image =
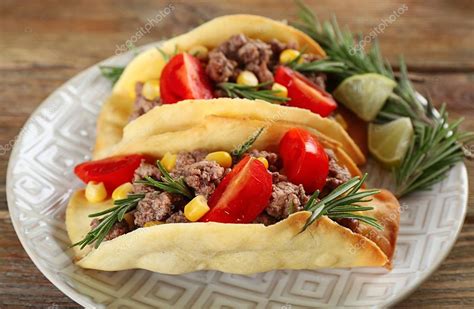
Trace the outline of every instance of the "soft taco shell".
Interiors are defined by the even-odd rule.
[[[372,240],[343,227],[326,217],[322,217],[301,234],[300,232],[310,213],[306,212],[298,212],[284,220],[267,227],[261,224],[186,223],[164,224],[146,228],[141,228],[112,240],[102,243],[98,249],[87,250],[83,252],[77,251],[77,263],[80,267],[109,271],[115,271],[138,268],[169,274],[178,274],[209,269],[238,274],[249,274],[278,269],[305,269],[380,266],[390,267],[390,260],[380,247]],[[66,220],[68,232],[72,242],[81,240],[89,226],[90,220],[83,210],[91,207],[81,190],[74,194],[68,207]],[[377,209],[397,209],[392,213],[398,213],[398,204],[395,198],[389,201],[385,197],[380,198],[380,194],[374,196],[374,201],[370,204]],[[113,204],[103,203],[93,207],[105,209]],[[381,194],[391,194],[384,190]]]
[[[304,33],[286,24],[265,17],[250,15],[229,15],[216,18],[186,33],[166,41],[159,47],[164,53],[171,54],[176,51],[188,51],[192,46],[202,45],[212,49],[236,34],[243,34],[254,39],[259,39],[267,42],[274,38],[285,43],[294,43],[301,48],[305,47],[307,52],[325,57],[325,52],[317,43]],[[104,104],[101,111],[98,122],[95,155],[119,142],[122,137],[122,130],[126,125],[131,114],[135,97],[135,86],[137,82],[142,82],[152,79],[159,79],[163,68],[166,62],[162,55],[157,48],[151,48],[140,54],[131,61],[113,88],[112,94]]]
[[[140,153],[154,157],[159,158],[163,157],[166,152],[177,153],[181,151],[191,151],[201,149],[212,151],[231,151],[258,131],[260,128],[265,127],[265,129],[253,145],[251,149],[263,149],[271,151],[278,151],[279,141],[289,129],[297,127],[305,129],[308,131],[322,143],[325,148],[329,148],[333,150],[340,164],[348,168],[352,175],[361,175],[360,170],[351,158],[342,148],[340,143],[322,134],[313,128],[303,125],[285,122],[270,122],[262,120],[257,120],[230,118],[210,115],[206,117],[197,125],[181,131],[169,132],[138,137],[132,140],[124,140],[112,148],[108,156]],[[140,130],[140,126],[135,126],[134,130]]]
[[[221,98],[209,100],[188,100],[173,104],[165,105],[154,109],[143,115],[138,119],[130,123],[124,128],[123,141],[133,141],[140,137],[169,132],[184,130],[203,122],[207,116],[218,116],[246,120],[258,120],[270,123],[281,122],[310,127],[338,142],[342,148],[353,160],[358,165],[365,163],[365,157],[358,147],[339,123],[331,119],[322,117],[307,110],[293,107],[287,107],[258,100]]]
[[[135,268],[141,268],[164,273],[176,274],[205,269],[211,269],[242,274],[261,272],[273,269],[292,269],[338,267],[381,266],[389,267],[395,244],[399,218],[398,214],[399,204],[389,191],[381,191],[370,204],[376,209],[372,212],[376,218],[383,218],[382,223],[389,227],[382,232],[360,224],[361,233],[355,233],[324,217],[300,234],[299,233],[310,213],[300,212],[269,227],[257,224],[186,223],[168,224],[139,229],[102,244],[96,249],[75,250],[79,267],[111,271]],[[199,125],[184,130],[139,137],[133,141],[125,141],[117,145],[111,154],[140,153],[160,158],[167,152],[191,151],[197,149],[230,151],[262,127],[267,126],[253,147],[262,150],[276,150],[283,134],[295,125],[283,122],[267,122],[260,120],[246,120],[213,116],[207,116]],[[83,190],[75,193],[70,201],[66,215],[66,226],[72,243],[79,241],[90,229],[90,219],[87,214],[112,207],[112,201],[92,205],[85,199]],[[330,139],[313,128],[302,126],[316,136],[325,147],[333,150],[340,165],[346,166],[353,176],[360,175],[360,171],[338,142]]]

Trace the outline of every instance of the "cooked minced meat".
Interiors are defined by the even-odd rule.
[[[243,34],[233,36],[228,40],[223,43],[209,53],[209,61],[206,67],[206,71],[211,80],[217,83],[235,80],[238,74],[242,70],[247,70],[252,72],[256,75],[260,82],[273,82],[273,75],[269,66],[273,54],[271,45],[258,40],[249,39]]]
[[[155,107],[161,105],[160,99],[159,98],[155,100],[150,101],[145,98],[142,94],[143,85],[145,85],[141,82],[137,82],[135,86],[136,99],[135,100],[134,104],[133,111],[129,119],[129,121],[133,120],[146,113]]]
[[[157,166],[156,165],[145,162],[143,159],[140,165],[137,169],[136,169],[134,174],[133,193],[143,193],[156,191],[153,188],[140,183],[137,183],[137,181],[141,180],[148,176],[153,178],[159,180],[161,176],[161,174]]]
[[[171,194],[167,192],[160,192],[157,191],[153,192],[146,193],[145,197],[138,203],[134,217],[135,217],[134,222],[138,227],[144,226],[145,223],[152,221],[162,221],[168,218],[173,212],[175,208],[174,204],[178,202],[179,197],[175,195]]]
[[[182,171],[182,174],[187,185],[192,188],[197,195],[202,195],[208,198],[215,190],[218,185],[225,174],[225,169],[216,162],[212,161],[203,160],[184,167]]]
[[[194,150],[196,151],[186,152],[180,152],[177,154],[176,163],[173,172],[176,176],[182,174],[182,170],[186,167],[197,162],[204,160],[204,159],[208,153],[208,152],[201,150]]]
[[[127,222],[128,221],[123,220],[122,221],[114,223],[114,224],[109,232],[104,239],[107,240],[111,240],[115,238],[125,234],[129,232],[130,228]],[[91,229],[93,229],[97,227],[101,221],[99,220],[101,219],[95,219],[91,221]]]
[[[347,168],[342,166],[337,163],[336,157],[333,151],[329,149],[325,149],[329,159],[329,171],[328,176],[326,180],[326,184],[324,188],[322,196],[323,196],[330,192],[342,184],[350,180],[351,179],[351,175]]]
[[[210,79],[217,83],[226,82],[233,77],[235,80],[236,74],[237,62],[233,60],[227,58],[223,52],[217,51],[213,51],[209,53],[209,62],[206,68],[206,71]]]
[[[265,211],[271,216],[277,219],[283,219],[289,216],[289,214],[302,210],[303,206],[307,202],[308,198],[305,193],[304,189],[302,185],[296,185],[290,182],[282,181],[272,185],[272,193],[270,198],[270,202]]]
[[[185,216],[183,212],[180,209],[180,211],[173,213],[166,221],[166,223],[185,223],[190,222]]]
[[[272,172],[276,172],[280,170],[281,168],[281,162],[279,161],[279,157],[276,153],[265,151],[255,150],[251,150],[253,151],[250,151],[249,155],[256,158],[261,157],[263,157],[268,161],[269,167],[268,169]]]
[[[267,214],[265,210],[264,212],[257,216],[257,218],[252,222],[255,223],[260,223],[265,225],[266,226],[274,224],[277,222],[277,219]]]

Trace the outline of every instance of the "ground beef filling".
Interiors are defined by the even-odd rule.
[[[209,54],[209,61],[206,67],[206,71],[210,79],[216,83],[234,81],[241,71],[246,70],[253,72],[257,77],[260,82],[273,82],[273,71],[274,67],[278,62],[279,55],[284,49],[293,47],[273,39],[270,43],[266,43],[260,40],[251,39],[242,34],[232,36],[232,37],[214,49]]]
[[[325,149],[329,159],[329,171],[328,176],[326,180],[326,184],[321,194],[322,197],[326,196],[336,188],[342,184],[350,180],[351,179],[351,175],[348,169],[338,164],[335,154],[331,149]]]
[[[143,84],[142,82],[137,82],[135,86],[136,99],[135,100],[132,113],[130,116],[129,121],[131,121],[146,113],[155,107],[161,105],[161,103],[159,98],[151,101],[146,99],[142,94]]]
[[[282,51],[286,49],[297,49],[296,44],[286,44],[274,39],[267,43],[257,39],[251,39],[242,34],[232,36],[209,53],[209,60],[206,66],[206,72],[211,80],[216,83],[229,82],[234,82],[241,71],[245,70],[253,72],[257,77],[260,83],[267,82],[273,82],[273,77],[275,68],[279,63],[279,57]],[[306,76],[317,85],[324,89],[325,87],[326,75],[322,73],[311,73]],[[321,59],[320,56],[312,54],[304,54],[301,61],[310,62]],[[225,94],[217,91],[216,96],[225,96]]]
[[[183,223],[189,222],[184,215],[183,210],[187,201],[180,195],[160,191],[156,188],[136,182],[148,176],[160,180],[162,175],[156,165],[148,163],[143,160],[140,165],[135,171],[133,189],[132,194],[145,194],[144,198],[139,202],[135,210],[130,214],[132,218],[128,224],[126,220],[115,223],[105,240],[111,240],[136,228],[145,226],[147,222]],[[286,218],[291,214],[302,210],[309,198],[302,185],[292,184],[285,175],[281,173],[282,167],[281,161],[276,153],[265,151],[253,150],[248,154],[253,157],[265,157],[269,163],[269,169],[272,173],[272,191],[269,203],[265,210],[253,222],[270,225]],[[230,170],[222,167],[215,162],[204,160],[208,152],[202,151],[178,153],[175,167],[171,172],[172,177],[182,177],[187,185],[193,190],[196,195],[202,195],[209,198],[224,177]],[[330,170],[327,179],[327,183],[323,191],[327,193],[351,178],[348,170],[337,163],[335,155],[331,150],[326,149],[329,159]],[[354,231],[358,229],[359,221],[350,219],[340,219],[338,223]],[[100,223],[100,219],[94,219],[91,223],[92,229]]]

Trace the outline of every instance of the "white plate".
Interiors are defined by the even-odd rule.
[[[103,272],[79,269],[72,262],[64,220],[65,209],[70,193],[82,185],[73,174],[74,165],[90,158],[91,151],[95,138],[95,123],[101,105],[111,90],[110,83],[101,76],[98,67],[94,65],[63,85],[42,103],[26,124],[15,145],[9,164],[7,178],[7,192],[9,209],[14,227],[23,246],[37,267],[56,287],[81,305],[89,308],[107,306],[119,308],[158,307],[186,308],[190,307],[287,308],[336,306],[361,307],[384,307],[397,302],[410,293],[437,268],[453,246],[463,223],[467,207],[468,183],[466,168],[462,163],[454,167],[443,182],[434,186],[431,191],[417,193],[402,200],[401,225],[394,262],[394,269],[390,272],[378,268],[292,271],[275,271],[248,276],[235,275],[213,271],[203,271],[181,276],[164,275],[141,270],[114,272]],[[390,186],[390,178],[387,173],[378,169],[375,164],[369,164],[369,177],[373,185]],[[107,64],[126,64],[133,56],[129,53],[106,60]]]

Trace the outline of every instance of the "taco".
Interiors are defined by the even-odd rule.
[[[77,191],[70,200],[66,214],[67,230],[75,251],[77,265],[86,268],[110,271],[140,268],[163,273],[176,274],[208,269],[240,274],[248,274],[277,269],[309,269],[334,267],[391,266],[399,224],[399,203],[389,191],[361,189],[360,170],[339,142],[323,134],[307,119],[271,119],[274,106],[261,102],[237,102],[228,98],[212,101],[184,102],[172,105],[157,107],[152,114],[157,123],[182,109],[197,116],[198,120],[183,121],[174,128],[164,122],[162,128],[147,117],[140,117],[124,129],[127,137],[113,147],[103,159],[76,166],[75,173],[87,183],[86,189]],[[230,109],[235,105],[256,104],[263,109],[257,112],[240,113],[206,113],[207,109],[215,111],[219,103]],[[336,207],[335,200],[347,197],[354,198],[353,202]],[[297,113],[301,110],[277,106],[275,110],[282,109]],[[365,200],[372,195],[371,202]]]
[[[160,46],[151,48],[138,55],[127,66],[114,87],[111,95],[103,106],[98,121],[94,158],[106,157],[112,147],[124,138],[136,138],[123,130],[129,122],[152,111],[155,106],[172,104],[184,100],[206,100],[224,97],[231,98],[239,97],[263,100],[259,105],[277,103],[285,107],[302,110],[299,114],[293,111],[291,121],[298,121],[299,115],[303,119],[310,119],[319,125],[318,130],[341,144],[344,149],[358,165],[365,163],[365,158],[359,148],[337,122],[326,121],[337,106],[330,94],[325,91],[325,75],[321,73],[298,73],[294,66],[312,62],[325,57],[323,49],[307,35],[296,29],[283,23],[259,16],[245,15],[230,15],[214,19],[189,32],[166,41]],[[158,124],[153,128],[158,132],[181,129],[183,122],[192,125],[192,108],[186,109],[183,105],[183,117],[168,118],[166,124]],[[238,117],[251,111],[251,104],[241,108],[236,107],[226,113],[228,117]],[[224,114],[225,108],[219,108],[217,102],[207,114],[215,113]],[[154,115],[147,118],[154,119]]]

